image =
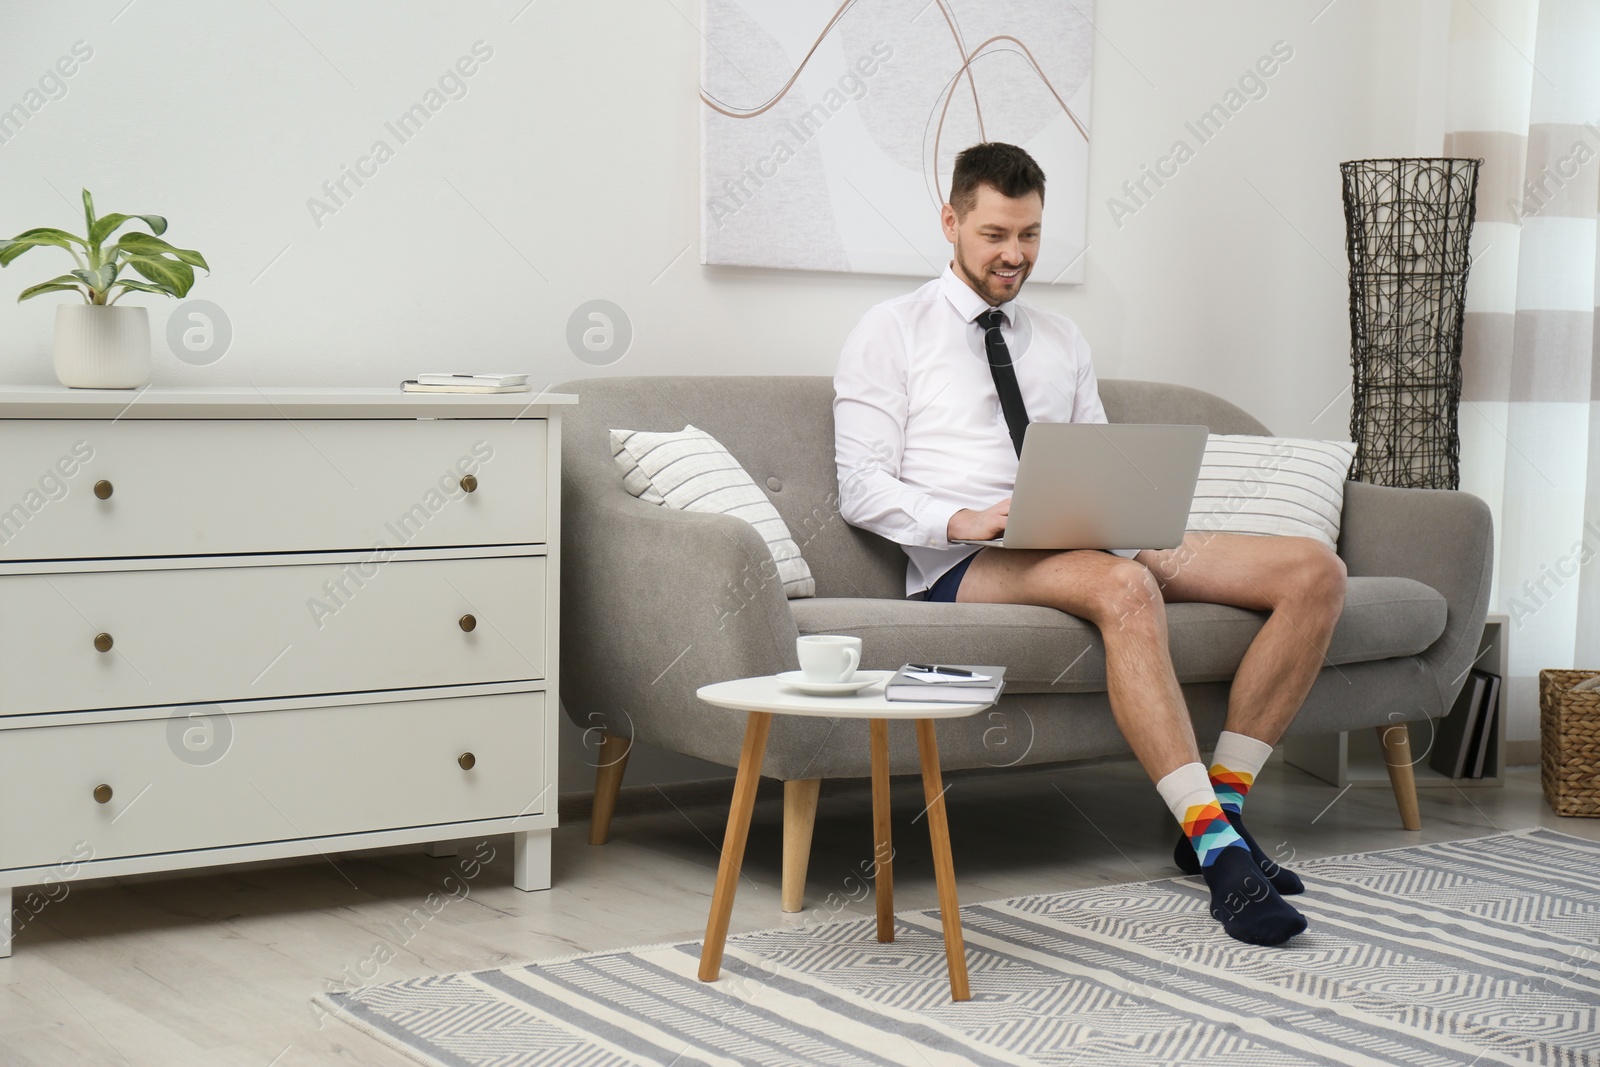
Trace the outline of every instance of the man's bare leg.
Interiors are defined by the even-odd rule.
[[[1326,660],[1325,655],[1344,604],[1345,566],[1338,556],[1321,544],[1308,538],[1189,533],[1180,548],[1159,552],[1146,550],[1136,557],[1159,581],[1164,601],[1217,603],[1272,613],[1244,656],[1232,684],[1225,729],[1275,745],[1303,703]]]
[[[1233,938],[1252,943],[1275,946],[1305,930],[1305,918],[1283,900],[1243,840],[1226,819],[1199,759],[1191,724],[1171,662],[1164,605],[1154,576],[1139,562],[1097,552],[1035,552],[985,549],[972,561],[959,587],[957,601],[1019,603],[1053,607],[1089,620],[1099,628],[1106,649],[1108,697],[1120,729],[1195,847],[1202,851],[1201,872],[1211,892],[1211,913]]]
[[[962,579],[957,598],[961,602],[1017,603],[1051,607],[1094,623],[1100,631],[1106,648],[1108,695],[1117,724],[1152,781],[1158,781],[1177,767],[1200,760],[1191,723],[1172,665],[1161,592],[1149,569],[1138,562],[1095,551],[1063,552],[985,549],[978,554]]]
[[[1302,880],[1267,856],[1245,826],[1241,809],[1265,758],[1298,711],[1326,660],[1325,654],[1344,603],[1345,571],[1342,561],[1324,545],[1308,539],[1227,534],[1190,534],[1179,548],[1164,552],[1144,552],[1138,557],[1162,582],[1166,600],[1222,603],[1272,613],[1246,653],[1231,688],[1228,718],[1210,769],[1211,780],[1229,820],[1281,894],[1303,892]],[[1175,845],[1174,862],[1187,873],[1199,873],[1200,863],[1186,835]]]

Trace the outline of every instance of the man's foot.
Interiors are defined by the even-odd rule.
[[[1307,920],[1279,895],[1249,852],[1244,848],[1228,847],[1220,851],[1212,863],[1201,872],[1211,892],[1210,911],[1231,938],[1247,943],[1268,946],[1280,945],[1307,929]]]
[[[1224,808],[1224,813],[1230,824],[1247,845],[1253,858],[1280,895],[1294,895],[1304,892],[1304,884],[1297,875],[1272,861],[1259,847],[1244,825],[1240,814]],[[1185,874],[1193,875],[1201,873],[1201,865],[1190,838],[1181,832],[1180,837],[1174,849],[1174,863]]]

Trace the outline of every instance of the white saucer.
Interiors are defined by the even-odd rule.
[[[807,694],[820,696],[852,694],[885,680],[883,672],[859,672],[849,681],[826,683],[807,681],[803,671],[795,670],[779,673],[774,677],[785,685]]]

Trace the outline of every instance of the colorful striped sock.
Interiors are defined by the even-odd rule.
[[[1250,853],[1245,843],[1229,822],[1211,785],[1204,765],[1197,761],[1180,767],[1162,778],[1157,784],[1158,790],[1192,844],[1203,869],[1209,867],[1225,849],[1237,847]]]
[[[1219,737],[1208,776],[1221,806],[1234,814],[1239,814],[1256,777],[1272,751],[1272,746],[1249,736],[1224,730]]]

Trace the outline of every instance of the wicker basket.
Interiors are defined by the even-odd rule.
[[[1541,761],[1543,791],[1548,802],[1557,815],[1600,817],[1600,689],[1572,692],[1573,686],[1600,673],[1596,671],[1546,669],[1540,672]]]

